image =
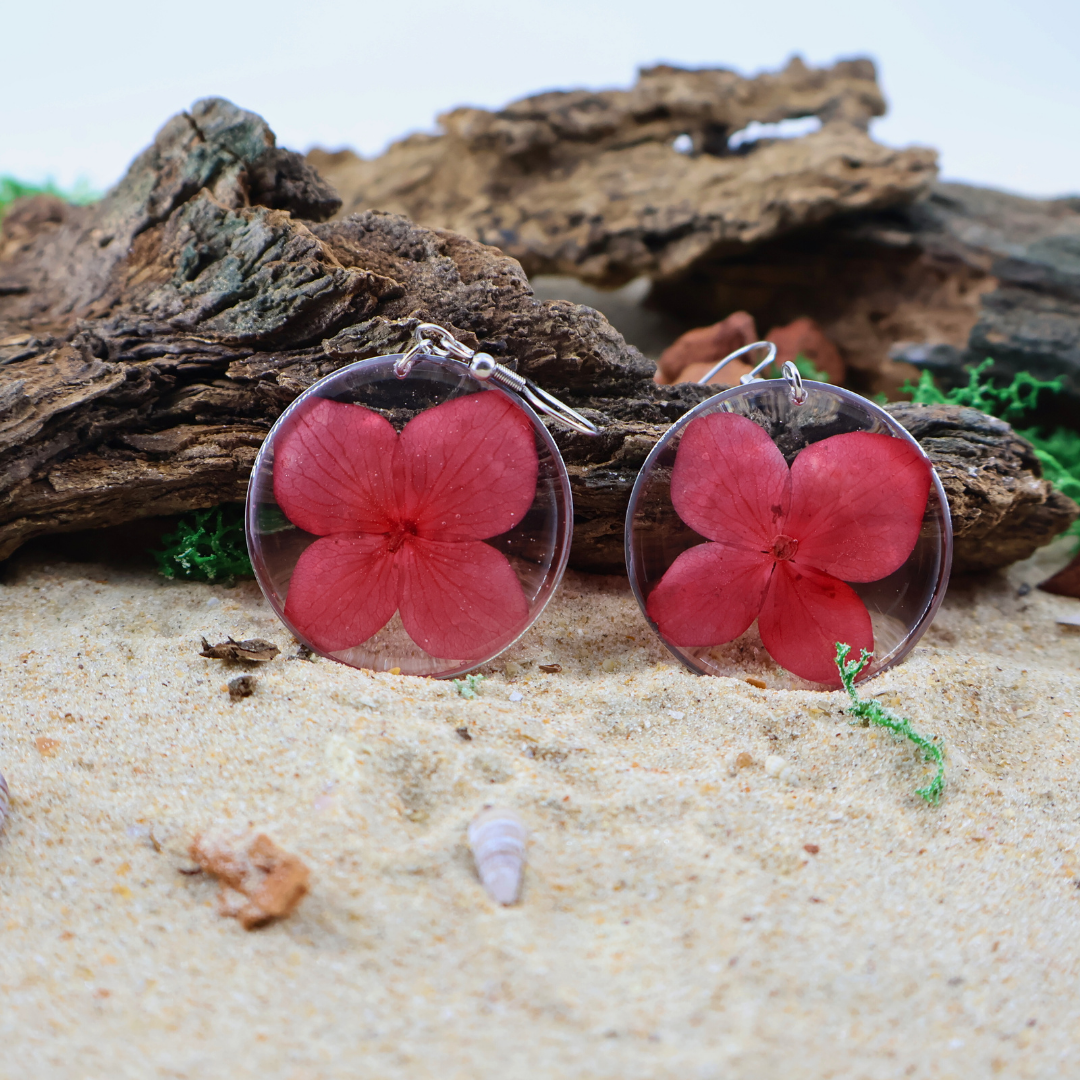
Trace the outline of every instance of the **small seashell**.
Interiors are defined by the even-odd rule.
[[[519,816],[511,810],[487,806],[473,819],[468,828],[468,838],[480,880],[489,896],[499,904],[510,905],[517,900],[524,868],[527,830]]]
[[[3,775],[4,774],[0,774],[0,831],[2,831],[8,814],[10,809],[10,795],[7,783]]]
[[[787,765],[786,760],[782,757],[775,755],[768,755],[765,761],[765,772],[768,777],[773,778],[779,778]]]

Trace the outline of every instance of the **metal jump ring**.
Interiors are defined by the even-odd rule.
[[[802,376],[795,364],[787,360],[782,366],[782,376],[790,388],[792,401],[796,405],[802,405],[807,400],[808,392],[803,385]]]

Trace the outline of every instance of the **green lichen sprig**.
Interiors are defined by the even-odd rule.
[[[467,699],[476,699],[479,695],[480,683],[486,677],[481,674],[466,675],[462,680],[452,680],[452,684],[459,695]]]
[[[252,577],[254,573],[246,548],[243,507],[238,504],[226,504],[213,508],[197,511],[180,519],[176,531],[163,537],[164,550],[151,552],[157,561],[159,570],[165,577],[208,582],[231,582],[240,577]]]
[[[945,392],[936,387],[931,372],[924,370],[917,385],[907,382],[902,389],[912,394],[912,402],[918,404],[954,404],[972,407],[1005,420],[1013,420],[1035,414],[1039,395],[1043,390],[1059,394],[1062,388],[1062,378],[1047,381],[1038,379],[1025,371],[1018,372],[1008,386],[994,386],[985,371],[994,364],[989,358],[969,372],[968,384]],[[1017,428],[1017,433],[1032,444],[1045,476],[1057,489],[1074,500],[1080,501],[1080,433],[1061,426],[1049,433],[1037,427],[1025,428]],[[1067,535],[1080,537],[1080,519],[1067,530]]]
[[[843,685],[852,702],[846,708],[848,714],[864,722],[885,728],[897,735],[908,739],[922,752],[924,762],[936,764],[935,773],[930,783],[914,792],[931,805],[938,805],[945,787],[945,770],[943,747],[932,739],[928,739],[914,730],[909,720],[896,714],[873,699],[860,699],[854,687],[854,680],[871,659],[871,655],[863,648],[859,660],[847,661],[851,646],[837,641],[836,648],[836,662]]]
[[[1029,413],[1036,408],[1039,395],[1044,390],[1059,394],[1063,385],[1061,377],[1053,380],[1040,380],[1026,371],[1019,371],[1007,386],[995,386],[985,372],[995,364],[993,358],[987,358],[978,366],[968,369],[968,384],[943,392],[937,388],[929,371],[924,370],[917,385],[907,381],[901,389],[912,394],[912,402],[918,404],[953,404],[972,407],[982,412],[1007,420],[1011,420]]]

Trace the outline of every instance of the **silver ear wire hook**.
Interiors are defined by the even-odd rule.
[[[697,380],[699,385],[705,385],[731,361],[760,348],[765,348],[767,352],[767,357],[739,380],[742,385],[760,379],[760,373],[773,363],[776,357],[777,349],[775,343],[764,341],[759,341],[744,346],[727,355],[709,370],[701,379]]]
[[[421,355],[430,355],[449,358],[467,364],[469,371],[478,381],[495,383],[520,395],[536,410],[583,434],[596,436],[601,432],[591,421],[531,381],[498,363],[488,354],[470,349],[437,324],[421,323],[414,330],[414,342],[393,365],[397,378],[405,378]]]
[[[715,365],[698,381],[698,385],[705,385],[725,366],[733,360],[756,349],[763,348],[767,349],[767,356],[748,373],[741,376],[740,383],[744,385],[756,381],[762,381],[760,373],[776,360],[777,348],[773,342],[760,341],[746,345],[726,356]],[[808,392],[803,385],[801,374],[793,362],[787,360],[782,367],[781,374],[791,391],[792,402],[796,405],[801,405],[807,400]]]

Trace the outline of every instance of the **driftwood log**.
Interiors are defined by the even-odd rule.
[[[931,363],[946,386],[964,378],[963,365],[993,357],[996,377],[1026,370],[1043,378],[1065,377],[1057,422],[1069,423],[1080,402],[1080,199],[1036,200],[963,185],[935,183],[936,155],[931,149],[882,147],[867,134],[868,121],[886,110],[870,60],[850,60],[816,70],[794,59],[784,70],[747,79],[724,69],[649,68],[629,90],[546,92],[493,111],[460,108],[440,118],[441,133],[408,137],[370,161],[349,152],[313,151],[308,158],[342,195],[345,213],[371,208],[401,212],[421,224],[457,230],[518,258],[530,274],[558,272],[609,289],[641,274],[653,280],[648,303],[686,329],[713,324],[736,310],[749,311],[763,332],[802,317],[812,317],[838,347],[855,390],[893,394],[916,370],[910,363]],[[797,138],[780,139],[748,125],[810,116],[821,119],[820,129]]]
[[[614,572],[622,567],[622,522],[630,488],[644,456],[666,427],[713,389],[656,386],[651,364],[591,308],[535,298],[519,262],[460,234],[414,224],[401,216],[371,211],[328,222],[339,203],[332,190],[301,157],[278,148],[264,120],[214,98],[171,120],[114,191],[93,207],[71,207],[47,196],[28,200],[10,210],[0,231],[0,559],[36,535],[104,526],[242,499],[254,454],[275,418],[302,389],[346,362],[403,348],[418,320],[435,321],[564,396],[604,426],[599,439],[556,432],[575,485],[576,532],[572,560],[579,568]],[[1041,479],[1030,447],[1004,424],[970,410],[893,406],[942,468],[957,532],[957,569],[985,569],[1021,558],[1068,526],[1077,509]]]

